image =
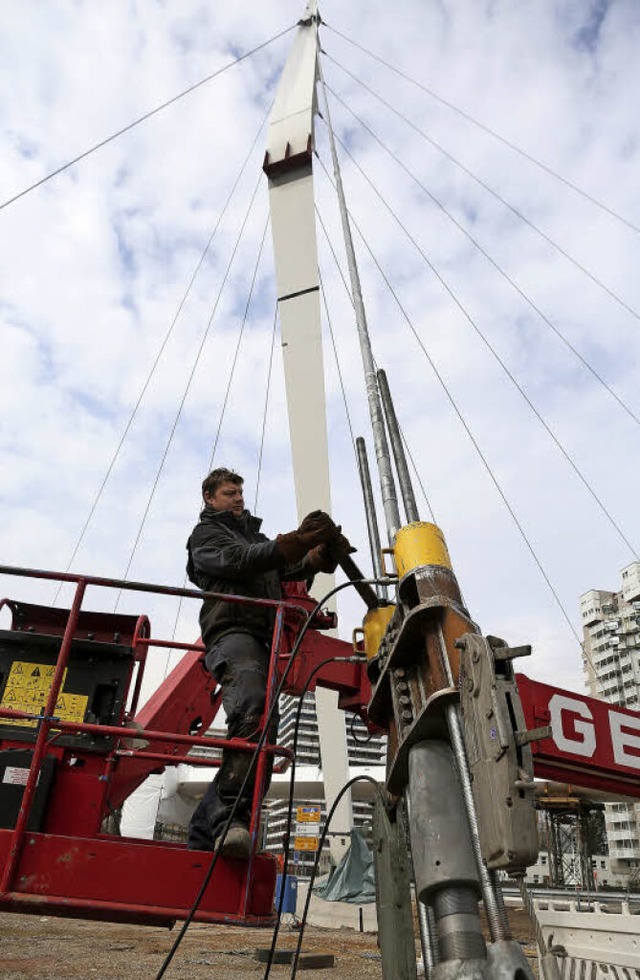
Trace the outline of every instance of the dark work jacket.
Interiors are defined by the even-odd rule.
[[[245,510],[240,518],[236,517],[229,511],[217,511],[206,505],[187,543],[188,556],[187,571],[189,579],[201,590],[279,601],[282,597],[281,580],[301,580],[312,577],[304,569],[304,563],[286,567],[275,543],[259,531],[262,521]],[[270,640],[275,617],[274,610],[264,607],[207,599],[203,603],[200,615],[201,632],[204,643],[208,647],[227,632],[247,632],[266,642]]]

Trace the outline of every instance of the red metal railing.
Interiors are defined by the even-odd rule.
[[[272,639],[264,720],[277,686],[277,662],[280,657],[285,614],[300,626],[307,617],[307,611],[293,602],[265,600],[172,587],[143,582],[129,582],[117,579],[0,565],[0,574],[21,577],[75,583],[75,591],[43,712],[39,715],[0,707],[0,717],[36,721],[37,729],[30,767],[6,862],[0,880],[0,894],[10,892],[19,859],[50,732],[89,733],[150,742],[170,742],[175,745],[202,746],[213,748],[233,748],[242,751],[255,751],[255,743],[242,739],[227,740],[187,734],[64,721],[54,714],[61,690],[82,605],[88,586],[198,599],[219,598],[226,602],[274,608],[275,624]],[[284,758],[285,762],[293,757],[291,751],[281,746],[264,744],[258,756],[250,831],[254,839],[257,835],[261,794],[269,755]],[[183,762],[195,766],[216,766],[220,761],[191,756],[118,747],[113,751],[115,756],[162,762],[173,765]],[[188,651],[204,650],[201,641],[193,644],[136,636],[135,645],[141,647],[173,648]],[[136,692],[140,689],[142,668],[136,681]]]

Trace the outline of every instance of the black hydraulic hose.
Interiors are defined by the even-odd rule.
[[[329,826],[338,805],[345,793],[356,783],[360,781],[370,782],[374,788],[382,805],[385,806],[385,800],[379,785],[373,777],[365,775],[361,775],[351,778],[341,789],[328,814],[320,839],[314,862],[300,927],[297,946],[292,963],[291,980],[296,977],[298,964],[312,893],[313,884],[317,873],[320,857]]]
[[[245,789],[251,777],[257,759],[266,739],[272,717],[294,660],[299,650],[301,643],[315,616],[332,596],[355,583],[348,581],[333,588],[320,599],[308,615],[296,640],[265,720],[263,728],[244,779],[220,836],[218,846],[191,908],[173,944],[161,966],[154,980],[161,980],[176,953],[185,934],[194,917],[211,878],[219,857],[221,848],[225,840]],[[376,580],[363,580],[368,584],[378,584]]]
[[[297,744],[304,700],[314,676],[326,665],[333,662],[361,662],[365,659],[359,656],[347,657],[336,656],[325,659],[315,666],[307,678],[300,696],[294,724],[293,755],[291,766],[291,775],[289,787],[288,816],[285,836],[284,859],[284,871],[278,903],[276,924],[274,928],[273,936],[263,980],[268,980],[271,970],[279,932],[284,901],[284,886],[286,878],[290,852],[292,814],[295,791],[295,777]]]

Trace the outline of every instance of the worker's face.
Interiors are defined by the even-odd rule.
[[[219,486],[214,494],[209,493],[205,493],[204,498],[207,504],[218,511],[230,511],[236,516],[240,516],[244,510],[243,483],[237,484],[229,482],[224,482]]]

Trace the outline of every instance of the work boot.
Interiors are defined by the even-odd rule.
[[[216,842],[216,850],[218,850],[221,856],[227,859],[242,860],[248,860],[251,854],[251,847],[252,843],[250,834],[247,828],[240,823],[232,823],[226,836],[222,843]]]

